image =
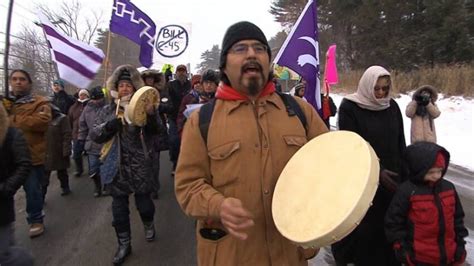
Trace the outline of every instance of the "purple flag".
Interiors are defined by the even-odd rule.
[[[315,0],[309,0],[297,21],[274,60],[275,63],[281,66],[285,66],[293,70],[306,80],[305,97],[308,102],[317,110],[321,110],[320,83],[319,58],[319,47],[317,25],[317,10]]]
[[[105,56],[102,50],[83,42],[74,39],[64,34],[57,30],[44,14],[38,13],[51,53],[52,58],[57,66],[59,77],[80,88],[87,88],[93,80],[100,67]]]
[[[114,0],[112,16],[110,22],[110,31],[123,36],[140,45],[140,55],[139,59],[142,65],[148,68],[152,65],[154,43],[155,41],[156,25],[148,16],[128,0]]]

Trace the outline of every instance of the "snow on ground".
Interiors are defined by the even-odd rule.
[[[437,143],[445,148],[450,152],[451,158],[451,163],[465,168],[474,172],[474,101],[460,97],[444,97],[440,94],[437,105],[441,112],[441,116],[434,120],[437,134]],[[403,116],[404,124],[405,138],[408,146],[410,143],[410,138],[411,120],[405,114],[406,107],[411,100],[411,94],[402,94],[400,97],[395,99],[399,106]],[[466,240],[466,247],[468,255],[466,261],[466,265],[474,265],[474,231],[469,228],[469,236]],[[318,256],[318,257],[311,261],[310,265],[331,265],[330,255],[327,255],[327,250]],[[345,95],[330,94],[338,108],[344,96]],[[466,184],[470,189],[474,189],[473,180],[469,180]],[[330,124],[336,126],[337,115],[331,119]],[[472,206],[465,206],[465,208],[472,208]]]
[[[441,116],[434,120],[437,136],[437,143],[447,149],[451,155],[451,163],[464,167],[472,171],[474,171],[474,112],[474,100],[470,100],[459,97],[453,97],[445,98],[440,94],[437,104],[441,112]],[[405,138],[408,146],[410,143],[410,137],[411,119],[405,116],[405,110],[407,105],[411,100],[411,95],[402,94],[399,98],[395,99],[399,106],[403,116],[404,123]],[[336,94],[330,94],[338,107],[344,96]],[[337,116],[331,119],[331,124],[336,126]]]

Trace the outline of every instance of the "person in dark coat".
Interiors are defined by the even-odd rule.
[[[463,223],[464,213],[462,205],[453,183],[443,178],[448,168],[450,155],[443,147],[430,142],[423,141],[408,146],[404,158],[408,180],[401,185],[394,197],[387,212],[385,220],[385,228],[388,241],[392,244],[397,258],[406,265],[462,265],[466,258],[465,239],[469,234]]]
[[[131,237],[129,211],[129,195],[133,193],[136,205],[145,228],[145,236],[148,241],[153,241],[155,237],[154,220],[155,207],[150,195],[153,190],[153,162],[150,153],[153,142],[153,136],[158,135],[157,111],[151,103],[146,105],[147,121],[146,126],[140,127],[125,123],[123,117],[124,111],[135,91],[143,86],[143,82],[138,71],[132,65],[124,65],[117,68],[107,82],[107,87],[113,99],[111,103],[103,107],[96,119],[91,138],[98,143],[105,143],[103,149],[104,163],[101,173],[103,179],[107,179],[103,170],[112,168],[118,170],[112,177],[110,185],[110,192],[113,199],[112,204],[113,223],[118,239],[118,248],[113,260],[114,264],[121,264],[131,252]],[[115,159],[108,156],[114,156],[114,151],[118,151]]]
[[[321,115],[323,120],[328,128],[328,129],[332,128],[330,126],[330,117],[332,117],[336,115],[337,111],[337,107],[334,102],[332,98],[327,94],[321,93],[321,99],[322,113]]]
[[[45,168],[46,172],[45,177],[41,185],[42,185],[43,198],[44,200],[47,193],[47,187],[49,186],[50,176],[52,171],[57,171],[57,176],[60,182],[60,186],[62,190],[61,195],[64,196],[71,193],[69,182],[68,170],[70,162],[69,158],[71,154],[71,130],[70,123],[66,115],[61,112],[58,107],[51,105],[52,113],[52,118],[46,134],[47,142],[47,146],[45,164]]]
[[[84,150],[84,142],[79,140],[78,141],[79,123],[79,119],[83,111],[89,100],[90,95],[87,89],[81,89],[78,93],[78,97],[75,103],[71,107],[68,112],[68,116],[72,130],[73,150],[73,159],[75,163],[76,168],[76,172],[73,174],[77,177],[80,177],[83,172],[83,162],[82,157]]]
[[[100,156],[102,145],[92,140],[91,136],[93,127],[96,119],[101,109],[104,107],[105,103],[104,94],[100,86],[92,87],[90,94],[90,99],[84,109],[79,119],[78,141],[82,143],[87,154],[89,171],[88,169],[88,176],[94,181],[94,197],[99,197],[104,194],[107,194],[106,188],[102,186],[100,175]]]
[[[151,196],[154,199],[158,199],[159,195],[159,191],[161,187],[159,178],[160,174],[160,152],[169,149],[169,137],[167,133],[166,120],[165,112],[166,113],[172,112],[171,111],[168,91],[165,85],[165,79],[163,74],[155,70],[146,70],[141,72],[141,76],[146,86],[150,86],[155,88],[159,92],[160,96],[160,100],[158,121],[160,129],[159,131],[159,135],[153,137],[152,155],[154,163],[153,167],[155,191],[152,191]]]
[[[379,181],[381,185],[378,188],[372,205],[361,222],[354,231],[340,241],[332,245],[332,251],[337,265],[346,265],[350,263],[367,266],[401,265],[396,259],[391,247],[386,239],[384,231],[384,217],[397,186],[403,180],[397,175],[400,173],[402,157],[406,147],[404,133],[402,116],[398,105],[390,96],[391,83],[390,74],[387,70],[379,66],[371,66],[365,71],[360,80],[356,93],[346,96],[339,107],[339,129],[353,131],[365,139],[373,148],[380,160],[380,169]]]
[[[201,75],[193,75],[191,80],[192,88],[187,95],[185,95],[181,101],[176,121],[177,122],[178,132],[178,133],[181,138],[183,127],[184,127],[184,123],[186,119],[186,118],[184,114],[185,109],[186,111],[187,105],[194,104],[198,104],[199,102],[199,97],[200,93],[202,93]]]
[[[168,83],[169,94],[173,110],[168,114],[169,129],[170,149],[169,151],[170,159],[173,165],[172,172],[172,176],[174,173],[179,155],[180,145],[180,139],[178,129],[177,118],[179,113],[179,109],[181,102],[185,95],[189,93],[191,89],[191,83],[188,79],[188,74],[186,66],[180,64],[176,69],[176,79]]]
[[[70,107],[74,104],[75,100],[75,98],[67,93],[65,90],[65,85],[63,80],[59,79],[53,82],[52,91],[53,89],[53,94],[50,98],[51,103],[59,108],[63,114],[67,115]]]
[[[28,146],[21,132],[17,129],[9,126],[9,121],[7,113],[3,105],[0,102],[0,265],[11,266],[15,265],[26,266],[33,265],[33,259],[30,253],[22,248],[14,246],[14,223],[15,219],[14,196],[17,191],[25,182],[29,175],[31,168],[31,158]]]

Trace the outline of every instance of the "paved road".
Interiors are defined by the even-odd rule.
[[[111,225],[111,197],[96,198],[92,197],[93,185],[86,175],[80,178],[70,177],[73,193],[65,198],[60,196],[59,184],[56,178],[52,178],[47,197],[45,209],[46,215],[45,223],[46,231],[43,236],[33,239],[28,237],[24,210],[25,206],[24,193],[21,189],[17,195],[17,210],[16,237],[18,244],[31,250],[36,260],[36,265],[58,266],[81,265],[112,265],[111,261],[117,245],[114,231]],[[194,222],[183,214],[176,201],[173,190],[173,180],[170,176],[170,166],[166,152],[162,156],[161,182],[162,188],[159,199],[155,201],[156,210],[155,219],[155,224],[157,231],[157,239],[152,243],[145,242],[143,228],[133,200],[131,200],[132,248],[132,254],[125,265],[151,265],[166,266],[195,265],[195,253]]]
[[[56,178],[52,177],[45,208],[46,216],[45,222],[46,230],[44,235],[33,240],[28,237],[24,210],[25,206],[24,193],[21,189],[16,197],[17,214],[16,231],[17,243],[31,250],[36,259],[36,265],[58,266],[81,265],[111,265],[111,260],[116,248],[116,240],[111,223],[111,197],[94,198],[92,194],[93,186],[91,180],[84,176],[80,178],[71,177],[71,187],[73,192],[70,196],[64,197],[59,196],[59,184]],[[162,188],[159,200],[155,201],[156,208],[155,223],[157,230],[157,239],[150,244],[145,241],[140,219],[132,199],[131,203],[132,241],[133,252],[125,265],[137,265],[180,266],[195,265],[195,240],[192,220],[184,216],[176,201],[173,190],[173,180],[170,176],[170,166],[167,153],[163,153],[161,160],[161,178]],[[474,232],[474,183],[472,173],[453,170],[448,173],[447,178],[458,184],[457,188],[466,213],[466,225]],[[313,266],[320,265],[332,265],[332,257],[325,249],[309,264]]]
[[[465,224],[471,233],[467,242],[468,256],[465,265],[466,266],[474,265],[474,237],[471,232],[474,232],[474,173],[463,168],[449,165],[450,167],[445,177],[446,178],[455,184],[458,193],[462,203],[465,214]],[[329,247],[324,247],[316,258],[310,261],[310,266],[322,266],[335,265]]]

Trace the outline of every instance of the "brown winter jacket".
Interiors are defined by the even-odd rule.
[[[40,165],[44,164],[46,148],[46,133],[49,123],[51,120],[51,109],[46,98],[41,96],[32,95],[30,96],[25,96],[16,100],[12,107],[10,114],[10,118],[11,126],[18,128],[21,130],[28,144],[32,160],[32,166]]]
[[[70,128],[72,129],[72,137],[73,141],[78,139],[79,131],[79,123],[80,117],[84,109],[88,102],[89,101],[86,101],[82,103],[76,100],[76,101],[69,109],[67,116],[69,120],[70,124]]]
[[[411,143],[422,141],[426,141],[436,143],[436,132],[435,128],[434,119],[440,116],[441,113],[435,103],[438,96],[436,91],[433,87],[429,86],[423,86],[418,88],[413,95],[413,100],[407,105],[406,110],[406,116],[411,118]],[[418,105],[415,99],[424,90],[428,90],[431,94],[431,101],[426,107],[427,114],[425,116],[421,116],[416,114],[417,107]]]
[[[281,235],[277,230],[273,221],[271,209],[273,192],[280,173],[293,154],[309,140],[328,131],[324,123],[309,104],[300,99],[296,99],[307,119],[307,133],[297,116],[289,117],[284,104],[276,92],[257,99],[255,105],[248,101],[238,100],[225,100],[217,99],[209,129],[207,147],[201,135],[199,127],[199,111],[194,112],[186,122],[183,134],[180,155],[175,176],[175,188],[177,200],[186,214],[198,219],[196,231],[198,260],[198,265],[307,265],[302,250]],[[212,228],[225,229],[220,222],[219,211],[221,204],[226,197],[240,198],[244,207],[253,214],[255,225],[247,231],[249,238],[244,241],[238,240],[229,234],[215,241],[204,239],[198,231],[212,223]]]
[[[45,169],[49,171],[59,170],[63,170],[69,168],[69,158],[71,154],[71,147],[72,149],[71,140],[71,129],[70,122],[67,116],[61,113],[59,109],[51,111],[53,112],[53,118],[48,128],[46,136],[47,136],[47,147],[45,163]]]

